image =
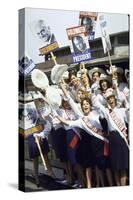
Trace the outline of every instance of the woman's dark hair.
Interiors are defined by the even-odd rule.
[[[76,69],[71,69],[73,70],[69,71],[69,83],[71,80],[72,75],[76,76],[77,78],[77,73]]]
[[[99,83],[99,87],[101,91],[103,90],[101,85],[102,81],[106,81],[107,83],[107,88],[110,88],[111,87],[111,83],[107,80],[101,80]]]
[[[81,109],[83,106],[84,101],[87,101],[90,105],[92,108],[92,103],[90,98],[86,97],[81,101]]]

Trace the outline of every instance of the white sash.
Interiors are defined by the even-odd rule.
[[[85,120],[87,119],[83,118],[82,119],[84,123],[87,127],[87,129],[88,127],[90,131],[93,136],[98,138],[99,139],[100,139],[108,143],[109,141],[103,136],[104,132],[100,129],[96,128],[91,122],[89,119]]]
[[[127,133],[126,135],[126,129],[124,125],[124,124],[120,118],[118,118],[118,117],[115,112],[116,111],[113,111],[109,113],[110,116],[113,121],[117,127],[118,128],[118,132],[122,138],[123,138],[126,143],[129,149],[129,145],[126,137]]]

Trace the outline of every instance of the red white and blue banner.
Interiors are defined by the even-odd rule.
[[[88,32],[87,34],[85,26],[76,26],[78,27],[73,27],[66,29],[70,45],[71,53],[73,58],[73,62],[75,63],[79,63],[83,61],[86,61],[91,59],[91,52],[89,43],[88,38]]]

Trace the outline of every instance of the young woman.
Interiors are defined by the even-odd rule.
[[[65,124],[72,128],[74,127],[78,127],[84,130],[85,131],[81,132],[81,142],[77,151],[77,160],[86,170],[87,187],[89,188],[92,187],[92,167],[94,167],[94,165],[98,165],[100,167],[106,167],[101,165],[106,162],[103,161],[104,157],[103,152],[104,143],[108,143],[108,140],[104,137],[104,133],[102,130],[101,124],[100,124],[99,120],[99,116],[97,112],[91,110],[91,104],[90,99],[87,98],[82,101],[81,106],[83,113],[82,117],[81,117],[77,120],[73,121],[71,120],[69,121],[64,119],[57,115],[55,116]],[[101,181],[103,184],[103,178],[101,174]]]
[[[95,100],[95,107],[100,110],[99,111],[103,117],[107,120],[108,124],[109,132],[109,136],[107,137],[109,141],[109,157],[111,168],[114,171],[116,184],[119,186],[122,185],[126,185],[127,175],[129,164],[129,150],[127,130],[126,124],[129,120],[128,111],[126,108],[118,108],[117,106],[117,102],[116,97],[114,92],[111,88],[106,91],[105,96],[108,104],[108,108],[106,108],[99,103],[94,96],[93,103]]]
[[[77,176],[78,184],[82,185],[81,184],[82,181],[80,180],[81,176],[81,172],[78,165],[77,164],[76,156],[76,152],[79,140],[80,140],[80,130],[76,129],[77,128],[72,128],[72,129],[69,127],[64,125],[65,132],[66,132],[67,150],[68,163],[69,169],[69,183],[71,186],[74,182],[75,177],[74,176],[74,172]],[[71,108],[67,101],[63,100],[62,101],[62,107],[58,112],[58,114],[62,117],[67,120],[76,120],[76,118],[77,118],[75,114]]]

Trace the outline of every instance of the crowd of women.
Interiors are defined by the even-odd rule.
[[[31,159],[33,160],[36,184],[39,186],[38,168],[38,163],[37,161],[39,154],[35,140],[35,136],[39,138],[40,143],[48,170],[50,177],[56,178],[48,159],[49,145],[48,134],[50,134],[52,143],[52,148],[54,149],[56,156],[60,161],[65,169],[66,182],[69,186],[73,186],[76,182],[77,188],[85,188],[111,186],[123,186],[129,184],[129,136],[128,132],[129,112],[129,70],[117,66],[113,66],[110,70],[100,67],[94,67],[90,69],[83,69],[77,72],[75,69],[70,70],[67,77],[60,81],[59,84],[53,87],[58,87],[62,95],[62,102],[60,107],[55,109],[50,107],[50,111],[48,115],[44,114],[49,111],[49,103],[46,98],[39,97],[34,99],[35,104],[40,117],[40,121],[44,127],[43,131],[34,133],[34,134],[27,136],[29,147],[29,154]],[[45,91],[38,89],[37,92],[45,97]]]

